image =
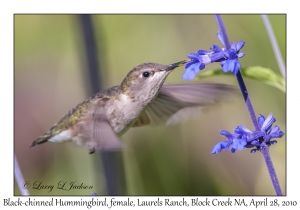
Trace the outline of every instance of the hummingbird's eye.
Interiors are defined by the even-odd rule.
[[[149,77],[150,73],[148,72],[143,72],[143,77]]]

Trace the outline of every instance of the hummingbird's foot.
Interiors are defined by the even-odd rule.
[[[93,147],[92,146],[89,150],[89,154],[91,154],[95,153],[95,148]]]

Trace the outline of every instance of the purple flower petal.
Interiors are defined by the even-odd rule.
[[[247,128],[242,124],[239,126],[234,130],[235,132],[236,133],[244,135],[247,135],[253,132]]]
[[[273,115],[274,114],[270,113],[264,122],[261,128],[261,130],[266,132],[270,129],[272,125],[276,120]]]
[[[204,64],[206,65],[212,63],[212,61],[210,57],[208,56],[210,55],[203,55],[199,56],[199,61]]]
[[[197,54],[193,53],[191,53],[187,55],[188,58],[193,59],[197,59],[198,58]]]
[[[226,62],[226,60],[224,60],[220,62],[221,67],[223,67]]]
[[[218,154],[222,149],[220,144],[216,144],[211,152],[211,154]]]
[[[216,62],[220,61],[220,59],[224,58],[225,55],[223,51],[219,51],[221,52],[217,52],[209,55],[211,62],[209,63]]]
[[[264,138],[264,142],[267,143],[271,140],[271,136],[269,135],[265,135]]]
[[[265,117],[264,116],[260,114],[258,118],[258,122],[259,128],[261,128],[265,120]]]
[[[232,144],[232,148],[234,148],[236,150],[243,150],[244,148],[247,144],[247,143],[246,139],[239,139],[235,140]]]
[[[215,154],[219,153],[222,149],[227,150],[231,143],[227,141],[223,142],[220,142],[215,145],[211,153],[214,154]]]
[[[259,146],[260,145],[259,141],[255,140],[250,143],[254,146]]]
[[[221,135],[225,136],[228,140],[233,141],[234,137],[232,134],[225,130],[221,130],[220,133]]]
[[[233,74],[237,74],[241,67],[241,66],[240,62],[236,59],[235,60],[235,64],[233,72]]]
[[[236,45],[236,50],[238,51],[242,48],[244,47],[245,43],[244,41],[239,41]]]
[[[209,53],[209,51],[203,50],[199,50],[195,53],[198,55],[205,55]]]
[[[274,145],[275,144],[277,144],[277,141],[275,140],[269,142]]]
[[[253,131],[255,132],[251,132],[247,137],[247,141],[249,142],[255,139],[258,139],[265,136],[265,133],[261,131]]]
[[[199,70],[203,70],[205,68],[205,64],[204,63],[200,63]]]
[[[217,36],[221,43],[225,46],[225,43],[224,45],[225,42],[224,43],[223,37],[221,32],[220,29],[217,33]]]
[[[215,52],[219,52],[223,51],[222,48],[217,45],[212,45],[210,48],[211,50]]]
[[[232,41],[231,46],[230,48],[234,50],[236,52],[237,52],[236,44],[233,42]],[[235,53],[235,54],[236,54],[237,53]]]
[[[228,60],[230,59],[227,60],[228,66],[228,71],[234,72],[236,64],[236,60],[235,59],[233,60]]]
[[[200,63],[195,63],[191,65],[187,68],[186,69],[183,75],[182,76],[183,79],[186,80],[190,80],[194,79],[200,70]]]
[[[235,60],[236,58],[236,50],[235,50],[231,48],[231,49],[228,50],[228,60]]]
[[[230,60],[232,59],[230,59],[226,60],[226,61],[222,68],[225,73],[229,71],[230,71],[234,74],[238,74],[237,73],[239,70],[241,66],[238,60],[236,59]]]
[[[198,63],[198,61],[196,60],[192,60],[188,62],[184,64],[184,65],[186,69],[190,67],[192,65]]]
[[[274,126],[271,130],[269,134],[267,134],[271,136],[271,138],[281,138],[284,134],[284,132],[280,131],[280,130],[279,126]]]
[[[223,72],[227,73],[229,70],[228,64],[229,66],[228,60],[226,60],[223,65],[222,68]]]
[[[238,58],[242,58],[245,54],[244,52],[240,52],[242,53],[238,53],[237,56]]]
[[[254,153],[258,150],[257,149],[253,149],[249,152]]]

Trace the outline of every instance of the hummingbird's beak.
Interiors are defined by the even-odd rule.
[[[190,61],[190,59],[186,59],[186,60],[171,64],[166,68],[160,70],[165,71],[169,71],[181,66],[182,66],[186,63]]]

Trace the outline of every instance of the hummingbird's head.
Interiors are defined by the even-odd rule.
[[[151,101],[157,94],[164,82],[166,78],[173,69],[182,65],[188,61],[183,61],[169,65],[164,65],[153,63],[146,63],[139,65],[131,70],[123,81],[120,87],[122,92],[133,98],[138,97],[142,97]]]

